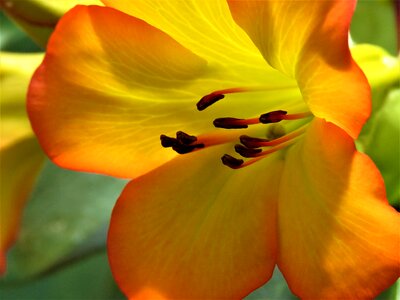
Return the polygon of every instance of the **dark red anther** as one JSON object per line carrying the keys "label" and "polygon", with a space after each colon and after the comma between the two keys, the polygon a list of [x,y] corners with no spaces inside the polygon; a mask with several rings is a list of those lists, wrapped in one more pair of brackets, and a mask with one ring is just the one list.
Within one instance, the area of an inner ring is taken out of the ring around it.
{"label": "dark red anther", "polygon": [[195,136],[190,135],[182,131],[178,131],[176,134],[176,137],[179,142],[185,145],[189,145],[197,141],[197,137]]}
{"label": "dark red anther", "polygon": [[248,125],[244,122],[247,120],[243,119],[241,119],[226,117],[228,118],[218,118],[213,121],[213,125],[218,128],[231,129],[235,129],[248,128]]}
{"label": "dark red anther", "polygon": [[227,154],[223,154],[225,155],[221,157],[221,159],[223,164],[233,169],[236,169],[240,167],[244,162],[242,159],[237,159]]}
{"label": "dark red anther", "polygon": [[186,145],[178,143],[179,144],[177,144],[173,146],[172,147],[173,150],[180,154],[184,154],[189,153],[197,149],[200,149],[206,147],[204,146],[206,145],[202,144]]}
{"label": "dark red anther", "polygon": [[276,123],[282,121],[284,117],[287,113],[287,111],[279,110],[270,112],[264,114],[259,117],[259,121],[264,124],[272,123]]}
{"label": "dark red anther", "polygon": [[191,152],[197,149],[203,148],[206,146],[202,143],[194,144],[197,140],[197,138],[198,137],[189,135],[179,130],[176,134],[176,138],[169,137],[165,135],[160,135],[161,145],[164,147],[170,147],[178,153],[183,154]]}
{"label": "dark red anther", "polygon": [[172,147],[177,144],[179,143],[177,139],[170,137],[169,137],[165,135],[160,135],[161,145],[166,148],[168,147]]}
{"label": "dark red anther", "polygon": [[269,139],[256,138],[245,135],[241,135],[243,136],[240,136],[240,142],[248,148],[256,148],[260,147],[260,143],[267,142],[269,142]]}
{"label": "dark red anther", "polygon": [[263,149],[255,148],[248,148],[242,145],[238,144],[236,144],[234,148],[237,153],[246,158],[257,157],[257,154],[263,151],[261,150]]}
{"label": "dark red anther", "polygon": [[224,98],[225,96],[225,95],[217,93],[211,93],[201,98],[197,104],[196,105],[198,110],[201,111],[205,109],[213,104],[218,101]]}

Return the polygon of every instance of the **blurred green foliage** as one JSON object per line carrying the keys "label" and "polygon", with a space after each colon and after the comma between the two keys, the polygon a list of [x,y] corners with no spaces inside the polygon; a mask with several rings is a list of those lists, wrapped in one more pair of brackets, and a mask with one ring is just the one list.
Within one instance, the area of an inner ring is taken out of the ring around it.
{"label": "blurred green foliage", "polygon": [[113,300],[125,299],[114,283],[108,264],[107,256],[105,251],[101,251],[79,261],[60,269],[53,273],[46,275],[39,279],[36,279],[26,283],[17,283],[6,285],[3,284],[0,291],[0,298],[11,300],[43,300],[47,299],[68,300],[104,300],[108,299]]}
{"label": "blurred green foliage", "polygon": [[39,178],[31,197],[28,202],[26,207],[19,238],[15,245],[8,255],[8,269],[4,281],[19,280],[35,276],[93,251],[104,249],[107,230],[112,209],[126,182],[125,180],[99,175],[75,172],[62,169],[49,162],[47,162]]}
{"label": "blurred green foliage", "polygon": [[21,52],[39,52],[44,50],[36,44],[29,38],[25,34],[22,29],[17,26],[5,15],[3,11],[0,11],[0,51]]}
{"label": "blurred green foliage", "polygon": [[[373,160],[380,170],[384,178],[387,190],[388,201],[399,210],[400,208],[400,89],[396,89],[391,91],[388,95],[386,100],[381,110],[377,113],[376,118],[372,124],[371,131],[364,143],[364,150]],[[386,145],[383,147],[380,145]]]}
{"label": "blurred green foliage", "polygon": [[351,36],[356,43],[369,43],[381,46],[393,55],[397,55],[398,51],[396,27],[395,2],[399,0],[358,0],[357,7],[352,20],[351,29]]}

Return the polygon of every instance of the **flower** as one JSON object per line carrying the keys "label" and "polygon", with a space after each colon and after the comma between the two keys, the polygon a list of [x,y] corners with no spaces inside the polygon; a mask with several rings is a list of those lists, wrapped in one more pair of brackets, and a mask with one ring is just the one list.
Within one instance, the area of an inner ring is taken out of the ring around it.
{"label": "flower", "polygon": [[0,275],[4,274],[6,267],[6,252],[13,243],[16,238],[18,231],[23,208],[34,183],[37,174],[41,168],[44,156],[32,131],[25,110],[25,96],[30,79],[35,69],[40,63],[44,54],[21,54],[5,52],[1,52],[0,82],[2,87],[0,101],[1,108],[0,129],[0,134],[1,138],[0,145],[0,187]]}
{"label": "flower", "polygon": [[[47,155],[60,165],[68,168],[133,178],[121,195],[113,211],[108,241],[110,263],[116,281],[128,298],[217,299],[241,298],[268,280],[277,263],[293,292],[302,298],[326,299],[371,298],[392,284],[399,277],[399,215],[387,204],[383,181],[375,166],[367,156],[356,151],[354,141],[370,113],[370,93],[367,80],[351,57],[347,42],[349,25],[355,2],[346,0],[328,1],[125,1],[103,0],[107,8],[78,6],[64,16],[50,40],[45,59],[33,77],[28,96],[28,111],[34,129]],[[281,121],[276,125],[259,124]]]}

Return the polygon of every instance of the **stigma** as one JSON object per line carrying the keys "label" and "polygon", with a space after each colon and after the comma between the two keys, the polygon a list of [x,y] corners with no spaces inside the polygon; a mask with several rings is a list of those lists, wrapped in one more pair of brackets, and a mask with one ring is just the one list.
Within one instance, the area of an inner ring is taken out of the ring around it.
{"label": "stigma", "polygon": [[[211,146],[229,143],[232,143],[232,153],[222,155],[221,160],[222,164],[233,169],[239,169],[250,165],[276,152],[291,146],[305,133],[307,125],[303,125],[295,130],[288,133],[285,132],[281,135],[270,138],[259,136],[253,136],[246,134],[241,134],[250,126],[272,126],[276,123],[310,118],[313,116],[311,112],[290,112],[287,110],[275,110],[264,113],[252,118],[221,117],[213,120],[213,124],[216,130],[211,133],[197,136],[186,133],[182,131],[177,131],[174,138],[163,134],[160,137],[161,145],[166,148],[170,148],[180,154],[185,154],[200,150]],[[225,98],[225,94],[246,92],[250,90],[243,88],[232,88],[213,92],[202,97],[196,104],[197,110],[202,111],[219,101]],[[227,131],[219,131],[219,129],[226,129]],[[241,156],[237,159],[235,156]]]}

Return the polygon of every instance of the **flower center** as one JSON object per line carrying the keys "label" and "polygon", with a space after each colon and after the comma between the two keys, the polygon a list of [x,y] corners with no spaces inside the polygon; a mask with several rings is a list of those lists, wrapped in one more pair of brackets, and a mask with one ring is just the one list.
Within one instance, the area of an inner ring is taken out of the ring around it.
{"label": "flower center", "polygon": [[[234,130],[226,132],[215,132],[198,136],[190,135],[182,131],[178,131],[175,138],[164,135],[160,135],[161,145],[166,148],[171,148],[179,154],[185,154],[212,146],[239,141],[241,143],[234,145],[234,151],[242,157],[239,159],[225,153],[221,158],[223,164],[233,169],[238,169],[252,164],[266,157],[270,154],[283,149],[294,144],[304,133],[306,129],[306,124],[289,133],[282,133],[282,129],[278,134],[270,134],[268,138],[253,137],[246,135],[240,135]],[[215,128],[232,129],[246,129],[250,125],[278,123],[284,121],[306,119],[313,116],[311,112],[303,112],[289,113],[285,110],[276,110],[262,114],[256,118],[243,119],[230,117],[226,117],[214,119],[213,124]],[[197,105],[197,109],[201,111],[224,98],[226,94],[244,92],[250,91],[245,88],[232,88],[213,92],[201,98]],[[242,158],[249,158],[245,162]]]}

